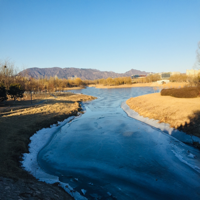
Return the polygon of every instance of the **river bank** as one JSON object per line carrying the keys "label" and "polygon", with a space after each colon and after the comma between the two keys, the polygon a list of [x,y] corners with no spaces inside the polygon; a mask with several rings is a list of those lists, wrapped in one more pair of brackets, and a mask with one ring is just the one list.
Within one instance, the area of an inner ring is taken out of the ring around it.
{"label": "river bank", "polygon": [[[84,106],[86,110],[85,114],[66,124],[61,127],[54,126],[50,129],[41,130],[31,138],[31,143],[34,148],[32,152],[30,147],[31,156],[26,155],[27,160],[33,167],[31,171],[41,180],[46,180],[51,183],[59,181],[65,184],[63,188],[69,188],[68,184],[73,187],[75,192],[84,193],[83,197],[89,198],[101,196],[101,199],[107,199],[111,198],[120,200],[131,199],[138,197],[145,199],[176,199],[177,197],[191,199],[199,199],[199,194],[195,191],[199,186],[199,161],[200,155],[198,150],[167,134],[160,129],[131,118],[121,108],[121,104],[131,97],[154,93],[153,88],[148,87],[144,88],[136,88],[107,90],[92,88],[87,88],[83,92],[88,95],[93,95],[100,98]],[[48,141],[41,132],[49,134],[49,130],[53,132],[51,141],[46,145],[38,152],[35,146],[42,141]],[[42,174],[37,168],[33,159],[34,151],[41,169],[49,174]],[[171,127],[167,124],[161,123],[162,126],[167,125],[166,129]],[[156,121],[147,119],[147,121]]]}
{"label": "river bank", "polygon": [[159,120],[159,124],[163,122],[169,124],[173,128],[178,129],[187,133],[195,136],[200,137],[200,98],[178,98],[167,96],[161,96],[160,93],[153,93],[155,94],[150,94],[132,98],[128,99],[126,102],[129,107],[140,115],[144,117],[147,117],[151,119]]}
{"label": "river bank", "polygon": [[86,88],[83,86],[79,87],[67,87],[62,90],[80,90]]}
{"label": "river bank", "polygon": [[[58,121],[62,121],[70,116],[76,116],[81,110],[80,101],[89,101],[95,99],[95,97],[81,94],[76,94],[68,93],[65,95],[50,98],[44,101],[40,101],[41,103],[30,106],[26,105],[16,105],[7,109],[5,107],[1,107],[0,112],[0,131],[1,129],[0,140],[1,149],[0,154],[0,180],[1,184],[0,191],[0,198],[5,199],[27,199],[31,197],[43,199],[73,199],[65,192],[56,186],[45,184],[47,183],[38,182],[34,177],[24,170],[21,167],[20,161],[22,160],[22,153],[28,153],[28,145],[30,142],[30,137],[36,132],[41,129],[57,123]],[[18,191],[12,191],[16,189]]]}
{"label": "river bank", "polygon": [[123,88],[140,87],[155,87],[155,90],[160,89],[167,88],[171,88],[171,87],[175,88],[184,87],[188,85],[186,82],[171,82],[164,84],[160,84],[156,82],[151,82],[153,83],[140,83],[130,84],[126,84],[114,86],[107,86],[99,84],[95,85],[90,85],[87,87],[95,87],[101,89],[110,89]]}

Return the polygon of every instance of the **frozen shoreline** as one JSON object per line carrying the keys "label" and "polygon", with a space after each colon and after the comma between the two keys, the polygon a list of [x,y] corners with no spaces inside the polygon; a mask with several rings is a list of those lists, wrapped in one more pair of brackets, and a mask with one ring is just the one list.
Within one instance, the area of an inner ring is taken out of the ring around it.
{"label": "frozen shoreline", "polygon": [[64,183],[59,181],[59,177],[48,174],[43,171],[38,164],[37,156],[41,149],[43,149],[49,142],[57,131],[62,128],[65,124],[70,123],[70,121],[77,117],[72,116],[66,119],[62,122],[58,122],[58,127],[55,123],[53,126],[52,124],[50,128],[44,128],[36,132],[30,139],[31,141],[29,145],[29,153],[24,153],[23,155],[22,168],[23,168],[31,174],[37,179],[44,182],[51,184],[55,183],[59,183],[59,186],[63,188],[66,192],[76,199],[81,200],[85,200],[86,198],[82,196],[69,185],[70,184]]}
{"label": "frozen shoreline", "polygon": [[[58,126],[55,124],[53,125],[49,128],[44,128],[35,133],[31,138],[30,137],[31,142],[29,145],[29,152],[31,153],[27,153],[23,154],[23,156],[22,167],[31,174],[39,180],[50,184],[57,183],[69,194],[76,199],[81,199],[79,200],[86,199],[86,198],[72,188],[69,184],[61,182],[60,183],[59,177],[48,174],[43,171],[38,164],[37,158],[38,154],[40,151],[42,149],[47,145],[54,135],[60,129],[76,117],[72,116],[62,122],[58,122]],[[200,142],[200,139],[194,136],[192,136],[188,135],[183,132],[171,128],[169,124],[162,123],[158,123],[158,121],[147,118],[144,118],[134,111],[130,109],[126,102],[121,103],[121,107],[127,114],[129,116],[133,118],[143,122],[149,125],[159,129],[168,134],[183,142],[191,144],[195,141],[196,141]],[[200,172],[200,171],[199,167],[196,171]],[[82,108],[85,105],[81,105]],[[189,155],[193,157],[193,154]],[[193,169],[196,166],[192,166]]]}
{"label": "frozen shoreline", "polygon": [[121,107],[127,114],[128,116],[145,123],[153,127],[157,128],[166,133],[181,141],[182,142],[190,144],[193,144],[193,142],[198,142],[200,145],[200,138],[199,138],[195,136],[189,135],[183,132],[173,128],[171,128],[169,124],[165,123],[159,123],[159,120],[150,119],[139,115],[138,113],[131,109],[130,108],[126,103],[127,102],[122,102]]}
{"label": "frozen shoreline", "polygon": [[[122,102],[121,107],[127,114],[130,117],[145,123],[162,131],[167,134],[168,134],[177,140],[181,142],[186,143],[192,145],[194,141],[195,142],[198,142],[200,145],[200,138],[199,138],[195,136],[189,135],[183,132],[170,127],[170,125],[166,123],[159,123],[159,120],[150,119],[139,115],[138,113],[131,109],[130,108],[126,103],[127,102]],[[184,154],[182,150],[181,151],[177,148],[174,146],[175,149],[171,151],[174,153],[174,154],[179,160],[187,165],[192,168],[199,173],[200,173],[200,169],[199,166],[192,162],[190,158],[194,159],[195,161],[196,155],[191,153],[190,152],[189,150]]]}

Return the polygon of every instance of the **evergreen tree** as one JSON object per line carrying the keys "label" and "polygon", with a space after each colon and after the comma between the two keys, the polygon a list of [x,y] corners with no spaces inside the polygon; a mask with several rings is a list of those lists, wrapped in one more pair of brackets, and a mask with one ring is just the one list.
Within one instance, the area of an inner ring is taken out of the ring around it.
{"label": "evergreen tree", "polygon": [[5,87],[1,82],[0,84],[0,102],[5,101],[3,100],[7,100],[7,96]]}
{"label": "evergreen tree", "polygon": [[12,84],[11,84],[8,91],[8,94],[11,95],[11,98],[14,98],[14,102],[17,98],[21,97],[20,98],[24,97],[23,96],[24,90],[22,89],[20,84],[16,83]]}

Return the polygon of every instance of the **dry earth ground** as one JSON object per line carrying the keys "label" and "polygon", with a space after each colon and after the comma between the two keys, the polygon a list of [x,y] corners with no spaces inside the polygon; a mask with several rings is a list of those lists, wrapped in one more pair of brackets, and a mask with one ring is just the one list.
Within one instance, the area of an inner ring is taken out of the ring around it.
{"label": "dry earth ground", "polygon": [[77,115],[81,109],[79,101],[87,101],[95,99],[94,97],[81,94],[68,94],[62,95],[56,98],[52,97],[45,101],[40,98],[37,102],[36,100],[32,103],[37,103],[42,101],[42,103],[33,105],[30,106],[30,102],[16,102],[14,106],[8,107],[0,107],[0,145],[1,149],[0,154],[0,199],[69,199],[73,199],[65,192],[56,186],[50,185],[45,183],[39,182],[27,172],[21,168],[20,162],[22,153],[28,153],[28,145],[30,142],[30,138],[35,132],[65,119],[73,115]]}

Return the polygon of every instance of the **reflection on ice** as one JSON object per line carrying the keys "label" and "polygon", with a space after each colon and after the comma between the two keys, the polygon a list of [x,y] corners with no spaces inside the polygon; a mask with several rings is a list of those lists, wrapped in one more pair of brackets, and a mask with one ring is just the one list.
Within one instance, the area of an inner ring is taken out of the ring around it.
{"label": "reflection on ice", "polygon": [[179,198],[184,199],[200,199],[200,176],[199,172],[200,160],[200,154],[198,150],[184,144],[175,138],[158,129],[130,117],[121,109],[121,104],[127,99],[132,96],[136,96],[153,92],[152,88],[134,88],[122,89],[102,90],[89,88],[81,92],[99,97],[98,99],[85,104],[86,111],[84,115],[61,127],[54,135],[51,141],[38,153],[38,162],[41,168],[51,175],[58,176],[60,181],[68,184],[81,194],[89,199],[175,199]]}

